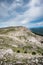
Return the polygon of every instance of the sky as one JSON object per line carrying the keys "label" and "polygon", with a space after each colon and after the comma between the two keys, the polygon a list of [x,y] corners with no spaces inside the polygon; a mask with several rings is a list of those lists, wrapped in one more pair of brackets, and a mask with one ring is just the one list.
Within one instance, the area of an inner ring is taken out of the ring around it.
{"label": "sky", "polygon": [[36,27],[43,27],[43,0],[0,0],[0,29],[2,27],[15,26],[24,26],[29,28]]}

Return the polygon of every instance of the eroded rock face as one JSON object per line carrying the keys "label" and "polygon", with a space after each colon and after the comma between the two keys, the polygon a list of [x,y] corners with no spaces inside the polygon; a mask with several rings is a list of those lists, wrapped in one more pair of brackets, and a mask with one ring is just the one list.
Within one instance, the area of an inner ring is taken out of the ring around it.
{"label": "eroded rock face", "polygon": [[38,56],[34,55],[34,56],[30,54],[31,55],[22,53],[16,53],[11,50],[13,49],[1,49],[0,52],[0,65],[43,65],[43,56],[37,55]]}
{"label": "eroded rock face", "polygon": [[[40,36],[33,33],[31,31],[24,27],[9,27],[11,28],[6,28],[0,29],[0,65],[43,65],[43,36]],[[18,51],[19,51],[19,52],[18,53]]]}
{"label": "eroded rock face", "polygon": [[2,58],[4,59],[0,59],[0,65],[43,65],[43,57],[30,57],[32,58],[27,58],[23,59],[22,57],[22,60],[18,58],[19,59],[15,58],[17,59],[11,59],[13,60],[9,59],[9,60]]}
{"label": "eroded rock face", "polygon": [[0,58],[1,60],[4,56],[5,54],[7,57],[8,54],[12,56],[13,54],[13,53],[12,49],[0,49]]}

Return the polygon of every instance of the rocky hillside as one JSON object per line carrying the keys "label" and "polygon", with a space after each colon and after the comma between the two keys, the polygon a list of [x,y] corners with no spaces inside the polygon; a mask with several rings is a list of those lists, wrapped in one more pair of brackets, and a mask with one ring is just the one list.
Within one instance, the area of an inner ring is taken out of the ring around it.
{"label": "rocky hillside", "polygon": [[[9,65],[9,63],[11,63],[10,65],[25,65],[27,63],[27,60],[28,60],[28,64],[29,64],[29,57],[31,59],[31,63],[32,63],[36,61],[36,62],[38,62],[38,56],[40,60],[40,57],[41,57],[41,60],[43,60],[43,36],[37,35],[31,32],[30,30],[28,30],[27,28],[21,26],[17,26],[17,27],[7,27],[7,28],[0,28],[0,65],[3,64],[3,65]],[[8,62],[8,63],[5,63],[5,62]],[[34,63],[33,65],[35,65]],[[32,59],[33,59],[33,62]],[[14,64],[11,64],[14,63]],[[35,61],[34,60],[35,59]],[[27,59],[27,60],[26,59]],[[25,62],[26,62],[26,63]],[[16,63],[16,64],[15,64]]]}

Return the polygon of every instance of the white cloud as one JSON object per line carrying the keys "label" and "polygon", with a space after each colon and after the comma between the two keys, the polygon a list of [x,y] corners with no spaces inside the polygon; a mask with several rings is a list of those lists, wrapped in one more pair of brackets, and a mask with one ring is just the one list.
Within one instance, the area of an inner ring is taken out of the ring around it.
{"label": "white cloud", "polygon": [[41,26],[43,26],[43,21],[42,21],[38,23],[36,23],[36,25]]}
{"label": "white cloud", "polygon": [[[14,16],[15,12],[15,10],[17,7],[21,7],[23,3],[22,0],[19,2],[19,0],[18,1],[14,0],[13,3],[8,5],[8,3],[4,2],[5,3],[1,2],[0,5],[0,17],[5,17],[5,18],[10,16],[11,14],[12,16],[12,11]],[[10,14],[9,15],[9,13],[10,13]]]}
{"label": "white cloud", "polygon": [[[0,10],[1,11],[0,16],[7,17],[12,16],[13,14],[13,18],[6,20],[7,24],[6,22],[5,25],[9,25],[9,26],[14,25],[24,25],[31,22],[32,21],[38,19],[39,17],[43,17],[43,5],[41,4],[41,0],[31,0],[27,5],[23,6],[23,0],[15,0],[11,5],[7,5],[3,3],[1,3]],[[27,7],[28,8],[24,13],[23,11],[22,15],[14,10],[18,7],[22,7],[23,8]],[[37,26],[39,23],[37,24],[36,22]],[[4,24],[4,23],[3,22],[3,24]],[[10,24],[8,24],[8,23],[9,23]],[[41,24],[41,23],[40,22],[40,24]]]}
{"label": "white cloud", "polygon": [[23,20],[22,19],[21,24],[27,24],[28,22],[28,18]]}
{"label": "white cloud", "polygon": [[35,23],[29,25],[29,27],[38,27],[43,26],[43,21]]}
{"label": "white cloud", "polygon": [[39,6],[43,5],[43,3],[40,2],[43,0],[31,0],[30,5],[30,6],[34,7],[35,6]]}

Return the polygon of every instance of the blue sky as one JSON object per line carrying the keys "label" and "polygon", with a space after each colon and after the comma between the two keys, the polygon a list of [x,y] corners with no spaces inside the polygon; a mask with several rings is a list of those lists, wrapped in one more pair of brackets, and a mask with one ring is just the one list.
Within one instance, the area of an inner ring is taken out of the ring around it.
{"label": "blue sky", "polygon": [[0,27],[14,26],[25,26],[30,28],[33,27],[43,27],[43,0],[0,0]]}

